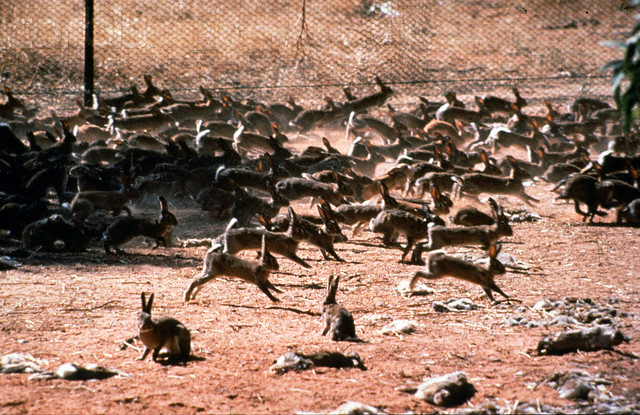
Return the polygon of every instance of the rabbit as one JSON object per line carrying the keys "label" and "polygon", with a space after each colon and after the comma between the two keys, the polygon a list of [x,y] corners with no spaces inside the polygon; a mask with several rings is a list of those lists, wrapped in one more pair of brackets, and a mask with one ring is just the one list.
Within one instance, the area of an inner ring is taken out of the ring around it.
{"label": "rabbit", "polygon": [[[598,179],[595,177],[580,173],[568,176],[565,180],[560,181],[552,190],[554,191],[564,185],[564,190],[553,200],[573,200],[575,212],[583,216],[582,220],[584,223],[589,217],[589,223],[593,222],[595,215],[602,216],[606,216],[607,212],[598,210],[600,203],[597,192],[599,185]],[[585,214],[580,207],[580,203],[584,203],[588,209]]]}
{"label": "rabbit", "polygon": [[292,237],[309,243],[319,248],[325,260],[329,258],[329,254],[338,261],[345,261],[335,252],[334,245],[335,237],[344,236],[338,223],[330,217],[330,213],[322,205],[317,205],[317,209],[323,222],[323,226],[319,227],[298,220],[297,216],[291,207],[289,207],[289,214],[291,218],[290,228]]}
{"label": "rabbit", "polygon": [[343,223],[347,225],[353,225],[352,230],[352,236],[356,236],[359,235],[362,229],[384,209],[380,205],[358,204],[339,205],[334,211],[329,204],[325,204],[324,206],[332,218],[340,223]]}
{"label": "rabbit", "polygon": [[314,128],[328,123],[336,119],[342,112],[336,108],[330,108],[328,109],[305,109],[299,112],[294,119],[289,122],[289,127],[293,130],[297,131],[299,134],[303,134]]}
{"label": "rabbit", "polygon": [[278,181],[275,186],[278,193],[283,197],[291,201],[308,197],[312,197],[321,198],[328,201],[334,206],[338,206],[347,202],[341,192],[340,183],[337,190],[332,184],[323,183],[318,181],[300,177],[290,177]]}
{"label": "rabbit", "polygon": [[160,220],[153,222],[147,219],[131,216],[124,216],[117,219],[107,227],[103,234],[103,244],[106,254],[112,253],[110,248],[114,248],[116,253],[121,254],[126,253],[119,247],[136,237],[141,236],[149,237],[154,239],[156,243],[154,249],[161,245],[166,247],[170,236],[171,228],[179,223],[176,218],[168,209],[166,199],[162,196],[159,197],[161,212]]}
{"label": "rabbit", "polygon": [[489,135],[485,143],[491,147],[494,153],[503,148],[519,147],[526,150],[527,146],[532,148],[536,148],[541,144],[543,139],[542,135],[537,128],[534,128],[531,135],[526,135],[514,132],[503,126],[500,126],[493,129]]}
{"label": "rabbit", "polygon": [[[430,228],[436,223],[444,225],[444,220],[433,214],[431,219],[426,219],[403,210],[397,209],[391,209],[389,210],[382,210],[375,218],[371,219],[369,227],[373,233],[383,233],[383,244],[387,246],[402,248],[401,262],[405,260],[404,259],[417,241],[427,238]],[[405,247],[402,247],[396,240],[399,235],[404,235],[407,241]]]}
{"label": "rabbit", "polygon": [[273,295],[270,291],[271,290],[281,293],[283,291],[275,287],[267,278],[271,272],[279,269],[279,265],[276,259],[269,252],[267,246],[266,236],[262,235],[261,258],[261,262],[258,264],[246,261],[231,254],[220,252],[215,252],[215,246],[208,250],[204,257],[204,265],[201,273],[195,276],[185,293],[184,297],[185,301],[193,300],[204,284],[217,277],[224,275],[239,278],[254,284],[274,302],[281,301]]}
{"label": "rabbit", "polygon": [[482,123],[485,119],[490,117],[490,113],[484,105],[484,101],[479,97],[475,97],[475,101],[478,107],[477,111],[451,106],[450,105],[442,108],[436,112],[436,120],[448,122],[452,124],[458,121],[465,123],[469,123],[473,122],[478,123]]}
{"label": "rabbit", "polygon": [[119,214],[123,209],[130,217],[131,211],[126,204],[133,198],[137,196],[137,192],[130,186],[130,181],[126,176],[122,175],[122,185],[119,191],[95,190],[81,191],[76,194],[71,203],[71,210],[76,220],[85,220],[89,215],[97,210],[110,210],[114,216]]}
{"label": "rabbit", "polygon": [[380,89],[380,91],[343,103],[340,109],[343,113],[348,114],[352,112],[358,113],[363,112],[372,107],[377,107],[382,105],[393,95],[394,91],[382,81],[379,77],[375,77],[375,82]]}
{"label": "rabbit", "polygon": [[454,192],[459,197],[463,194],[477,199],[478,195],[484,193],[507,195],[516,196],[529,205],[533,205],[533,202],[539,202],[539,200],[529,195],[525,192],[522,180],[530,175],[520,168],[512,156],[507,156],[512,169],[510,177],[500,177],[479,173],[467,173],[453,179],[456,180]]}
{"label": "rabbit", "polygon": [[[367,136],[378,137],[386,144],[393,142],[397,135],[397,131],[394,127],[375,117],[367,114],[359,113],[352,111],[349,116],[346,126],[345,138],[348,140],[353,136],[358,137]],[[354,140],[348,154],[352,156],[366,156],[366,150],[363,145],[359,145],[364,140],[360,139],[357,144]],[[360,152],[354,152],[355,146],[361,148]]]}
{"label": "rabbit", "polygon": [[[389,190],[386,184],[382,182],[378,182],[379,190],[382,200],[383,210],[399,209],[431,221],[439,222],[438,218],[432,214],[428,204],[421,200],[415,201],[403,200],[399,200],[389,194]],[[442,212],[448,209],[453,203],[448,197],[441,194],[436,186],[431,188],[431,193],[434,203],[434,207],[438,212]]]}
{"label": "rabbit", "polygon": [[[452,139],[456,145],[460,145],[464,144],[465,139],[461,136],[461,128],[456,128],[461,126],[460,122],[454,124],[447,121],[436,119],[432,119],[424,128],[424,133],[428,136],[435,136],[439,135],[448,137]],[[457,110],[466,111],[457,107],[455,108],[451,108],[451,110]]]}
{"label": "rabbit", "polygon": [[150,351],[153,351],[152,358],[156,363],[162,349],[166,349],[169,361],[180,361],[184,362],[188,360],[191,352],[191,335],[186,326],[176,319],[171,317],[162,317],[154,319],[151,316],[151,310],[154,297],[153,293],[149,296],[149,301],[145,303],[145,294],[143,291],[141,295],[142,305],[142,310],[139,316],[138,324],[139,330],[139,336],[145,347],[143,353],[137,360],[144,360],[148,355]]}
{"label": "rabbit", "polygon": [[492,294],[493,290],[509,300],[509,297],[495,284],[494,277],[506,273],[505,266],[496,258],[501,249],[501,244],[492,244],[489,249],[489,256],[490,260],[489,267],[485,268],[465,260],[459,258],[446,255],[442,252],[435,252],[430,255],[428,259],[425,271],[417,271],[412,278],[409,284],[410,289],[413,290],[417,281],[422,278],[432,280],[441,278],[446,276],[450,276],[477,284],[481,286],[486,294],[492,302],[496,302]]}
{"label": "rabbit", "polygon": [[300,241],[293,238],[290,233],[271,232],[266,230],[254,228],[232,228],[237,221],[234,217],[229,223],[225,232],[214,239],[212,244],[215,252],[224,252],[232,255],[245,250],[260,249],[262,238],[265,237],[270,251],[276,253],[301,265],[306,268],[311,268],[311,265],[301,258],[296,254]]}
{"label": "rabbit", "polygon": [[[37,220],[24,227],[22,234],[22,240],[25,249],[52,252],[62,250],[72,252],[78,252],[86,250],[89,240],[89,234],[82,224],[73,223],[68,221],[59,214],[54,214],[49,217]],[[64,248],[57,244],[62,243]]]}
{"label": "rabbit", "polygon": [[414,192],[418,197],[422,197],[427,189],[430,189],[431,184],[435,185],[438,189],[449,192],[453,190],[454,183],[454,178],[459,177],[455,173],[443,171],[430,171],[416,178],[407,186],[407,190]]}
{"label": "rabbit", "polygon": [[290,230],[291,237],[297,240],[307,242],[318,247],[325,260],[328,260],[330,255],[335,259],[339,261],[344,261],[336,253],[334,247],[334,242],[345,242],[347,239],[336,220],[332,215],[332,211],[328,210],[329,203],[322,205],[318,204],[317,209],[320,215],[321,226],[308,219],[298,216],[293,209],[289,207],[287,216],[279,218],[276,223],[272,223],[270,219],[264,216],[259,216],[259,220],[265,229],[273,231],[276,227],[281,229],[286,225],[285,231]]}
{"label": "rabbit", "polygon": [[340,276],[333,277],[331,274],[328,280],[327,294],[324,300],[323,305],[322,319],[324,322],[324,327],[321,334],[324,336],[330,331],[332,341],[356,341],[357,339],[353,317],[351,313],[345,308],[341,306],[337,303],[335,298],[338,287]]}
{"label": "rabbit", "polygon": [[486,96],[482,97],[484,104],[485,108],[492,114],[497,114],[507,116],[511,116],[514,111],[513,105],[521,108],[527,105],[527,101],[520,96],[519,90],[515,87],[513,87],[512,90],[514,97],[516,98],[514,102],[498,97],[492,96]]}
{"label": "rabbit", "polygon": [[245,225],[249,224],[253,217],[259,214],[269,217],[273,217],[277,215],[282,207],[289,205],[289,201],[281,196],[275,189],[272,181],[268,178],[267,183],[272,198],[270,202],[260,197],[250,195],[244,190],[237,188],[234,193],[235,199],[232,205],[230,212],[231,217],[236,218],[240,224]]}
{"label": "rabbit", "polygon": [[625,207],[622,209],[618,209],[617,212],[616,223],[620,224],[621,223],[625,222],[631,225],[636,226],[640,223],[640,198],[632,201]]}
{"label": "rabbit", "polygon": [[494,217],[483,212],[472,206],[467,206],[457,211],[453,218],[451,218],[451,222],[457,225],[466,226],[491,225],[496,223]]}
{"label": "rabbit", "polygon": [[444,226],[433,226],[428,229],[428,242],[423,244],[417,244],[412,255],[411,263],[421,263],[421,253],[425,250],[429,251],[439,249],[445,246],[455,246],[473,244],[478,244],[486,249],[493,243],[504,236],[513,236],[513,231],[503,210],[491,197],[489,201],[496,224],[492,227],[478,226],[448,228]]}

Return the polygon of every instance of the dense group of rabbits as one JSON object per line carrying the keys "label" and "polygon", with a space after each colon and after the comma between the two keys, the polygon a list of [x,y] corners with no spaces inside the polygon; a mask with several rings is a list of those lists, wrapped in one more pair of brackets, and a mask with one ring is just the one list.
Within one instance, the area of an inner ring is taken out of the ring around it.
{"label": "dense group of rabbits", "polygon": [[[545,114],[527,114],[527,100],[513,87],[514,100],[493,96],[475,97],[473,110],[459,100],[454,92],[447,92],[442,103],[419,97],[416,107],[400,111],[389,104],[394,90],[376,77],[377,91],[358,98],[346,87],[344,102],[328,98],[321,108],[304,108],[291,99],[282,104],[239,100],[201,88],[201,101],[181,101],[154,85],[150,76],[145,76],[146,90],[140,91],[133,85],[129,93],[109,98],[97,98],[91,109],[78,102],[78,112],[64,117],[54,113],[38,117],[35,109],[5,89],[6,100],[0,107],[0,225],[5,240],[21,240],[23,247],[12,253],[82,251],[101,243],[106,255],[124,254],[123,245],[140,236],[152,239],[156,246],[171,246],[172,228],[180,225],[166,199],[193,201],[213,219],[229,224],[221,235],[212,235],[212,246],[204,256],[202,271],[195,276],[183,295],[186,302],[194,299],[205,283],[219,276],[235,277],[256,285],[271,301],[280,301],[272,292],[282,292],[268,280],[270,273],[279,269],[275,254],[308,268],[310,264],[296,253],[301,242],[317,247],[325,259],[343,262],[334,245],[347,240],[344,229],[350,225],[352,237],[366,229],[380,236],[384,246],[401,249],[400,260],[425,265],[425,270],[416,272],[410,283],[412,290],[417,280],[451,276],[478,284],[493,302],[492,291],[509,298],[496,284],[493,278],[507,271],[498,258],[502,238],[513,235],[512,224],[498,200],[508,197],[534,207],[539,201],[526,192],[527,181],[534,178],[556,183],[557,198],[572,201],[582,221],[607,214],[601,209],[615,209],[617,223],[640,224],[640,191],[638,180],[637,136],[621,132],[618,110],[594,98],[577,98],[564,113],[545,100]],[[152,294],[147,303],[143,293],[139,336],[155,361],[162,347],[174,358],[186,359],[190,352],[190,334],[184,325],[172,318],[151,319]],[[324,334],[330,332],[333,340],[357,340],[352,315],[335,301],[339,277],[329,279],[323,312]],[[487,268],[437,250],[462,245],[479,246],[490,254]],[[129,206],[150,198],[161,203],[157,220],[133,215]],[[350,146],[348,152],[338,151],[322,133],[344,134]],[[293,201],[311,200],[319,216],[295,212]],[[235,255],[244,250],[260,251],[260,262],[246,260]],[[482,195],[488,196],[489,214],[483,211]],[[301,145],[316,137],[323,146]],[[509,153],[528,154],[520,159]],[[475,206],[462,204],[463,197]]]}

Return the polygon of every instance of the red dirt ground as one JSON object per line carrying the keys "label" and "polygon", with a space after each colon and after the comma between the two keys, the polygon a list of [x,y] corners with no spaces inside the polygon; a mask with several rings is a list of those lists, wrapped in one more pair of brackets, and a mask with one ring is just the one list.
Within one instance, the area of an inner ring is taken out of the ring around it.
{"label": "red dirt ground", "polygon": [[[127,247],[129,254],[120,257],[106,256],[97,244],[83,254],[40,255],[24,260],[20,269],[0,272],[0,355],[21,351],[48,362],[44,368],[54,370],[62,363],[97,364],[118,369],[129,377],[94,381],[33,381],[25,374],[0,375],[0,413],[260,413],[327,412],[347,401],[359,401],[393,413],[442,411],[401,390],[419,385],[423,378],[462,370],[478,391],[463,408],[490,401],[507,408],[526,401],[562,406],[571,404],[542,381],[558,370],[578,368],[611,381],[606,390],[637,403],[640,396],[640,363],[630,355],[640,353],[638,282],[640,263],[637,228],[602,226],[613,221],[613,213],[591,226],[582,224],[570,205],[553,201],[550,184],[536,183],[527,191],[542,200],[535,208],[523,207],[517,199],[497,198],[507,211],[524,208],[543,217],[539,222],[514,223],[514,236],[505,239],[502,250],[531,267],[526,273],[509,273],[496,279],[502,290],[523,302],[492,305],[478,286],[451,278],[425,283],[431,294],[409,297],[401,296],[395,287],[421,267],[399,263],[400,251],[383,247],[380,238],[367,230],[336,248],[346,262],[324,261],[317,249],[303,243],[298,253],[314,266],[310,270],[280,258],[280,271],[271,276],[271,281],[286,292],[278,295],[282,302],[274,305],[255,286],[223,277],[207,284],[194,302],[183,303],[183,294],[193,275],[199,272],[206,247],[186,248],[174,247],[152,250],[137,239]],[[533,307],[539,300],[588,297],[598,305],[609,305],[617,309],[616,325],[632,340],[613,351],[579,352],[561,356],[537,356],[536,347],[543,335],[564,330],[560,327],[509,327],[502,322],[515,314],[538,320],[547,314]],[[137,361],[139,351],[121,345],[136,334],[141,291],[155,293],[154,315],[173,315],[191,329],[194,359],[185,366],[165,366],[149,361]],[[321,350],[357,351],[369,370],[324,368],[275,376],[268,369],[285,351],[315,352]],[[320,314],[328,275],[342,276],[337,300],[353,313],[361,343],[335,342],[321,335]],[[177,239],[212,237],[219,234],[225,223],[211,220],[197,208],[172,199],[169,206],[180,222],[173,232]],[[432,302],[469,297],[480,309],[455,313],[436,313]],[[413,335],[389,336],[378,333],[383,326],[396,319],[412,319],[420,325]],[[483,254],[478,248],[445,249],[449,253]],[[295,205],[300,212],[309,205]],[[254,260],[253,252],[242,256]]]}

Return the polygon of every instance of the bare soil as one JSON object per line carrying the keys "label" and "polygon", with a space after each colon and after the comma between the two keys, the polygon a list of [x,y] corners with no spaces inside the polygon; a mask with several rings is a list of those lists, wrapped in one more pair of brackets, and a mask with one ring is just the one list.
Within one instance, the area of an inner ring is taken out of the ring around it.
{"label": "bare soil", "polygon": [[[591,225],[582,223],[570,204],[555,202],[550,184],[536,182],[526,191],[542,201],[535,207],[523,206],[519,199],[497,198],[509,213],[520,209],[539,214],[541,221],[513,223],[514,236],[503,240],[503,251],[529,267],[527,271],[499,276],[496,282],[506,293],[522,302],[491,304],[479,286],[451,278],[425,283],[425,295],[402,296],[396,287],[421,267],[399,263],[400,251],[383,247],[380,237],[366,230],[360,235],[337,245],[337,252],[346,262],[325,261],[317,249],[303,243],[298,253],[314,266],[309,270],[280,257],[280,270],[269,279],[284,292],[276,305],[253,285],[224,277],[208,283],[195,301],[184,303],[183,294],[193,276],[199,272],[207,247],[180,248],[179,240],[217,236],[225,226],[185,200],[169,198],[170,209],[179,219],[173,247],[152,249],[140,240],[132,241],[124,256],[107,256],[97,242],[82,254],[33,254],[17,270],[0,271],[0,354],[28,353],[47,362],[44,368],[53,370],[63,363],[97,364],[117,369],[128,375],[99,381],[31,381],[26,374],[0,374],[0,414],[45,413],[260,413],[327,412],[347,401],[359,401],[392,413],[448,411],[420,401],[402,390],[418,386],[424,378],[462,370],[478,391],[465,405],[449,410],[455,412],[489,402],[509,409],[524,401],[561,407],[572,405],[543,381],[558,370],[582,369],[610,381],[603,388],[627,402],[640,402],[640,348],[638,281],[640,275],[639,228],[613,226],[613,213]],[[392,85],[396,90],[411,89],[410,93],[394,95],[392,103],[402,108],[416,103],[418,94],[440,100],[445,89],[455,89],[469,103],[474,94],[489,93],[510,98],[511,77],[518,78],[532,62],[546,65],[539,79],[520,80],[521,91],[538,110],[548,96],[562,106],[578,95],[609,94],[609,84],[601,79],[545,79],[568,69],[568,56],[596,69],[591,53],[602,57],[599,29],[617,39],[627,31],[627,18],[633,11],[594,10],[595,2],[583,1],[570,12],[558,13],[552,1],[537,1],[524,11],[514,6],[482,8],[485,19],[466,17],[461,25],[457,15],[448,25],[457,28],[433,39],[455,45],[476,44],[497,45],[477,58],[459,52],[422,66],[448,76],[410,76],[406,79],[471,79],[476,81],[436,84]],[[506,318],[521,315],[537,321],[551,315],[534,306],[543,299],[592,299],[594,304],[615,308],[614,323],[632,340],[611,350],[572,353],[562,356],[539,356],[535,350],[542,336],[576,327],[533,327],[505,325]],[[137,318],[141,292],[155,293],[154,315],[172,315],[191,329],[193,359],[184,366],[165,366],[148,360],[139,362],[141,342],[123,348],[124,342],[137,336]],[[126,52],[138,60],[131,70],[104,67],[99,81],[111,88],[141,83],[141,73],[151,72],[161,87],[195,88],[199,85],[230,88],[237,72],[240,85],[278,85],[272,80],[264,81],[265,71],[235,72],[225,67],[213,67],[215,56],[184,61],[212,71],[192,77],[181,67],[139,66],[140,53]],[[67,62],[38,51],[7,51],[1,80],[19,92],[61,88],[78,96],[80,55]],[[268,370],[278,357],[289,351],[312,353],[322,350],[357,352],[368,370],[326,368],[275,375]],[[329,275],[341,275],[338,301],[353,313],[360,343],[336,342],[320,335],[322,303]],[[567,35],[564,43],[503,30],[485,31],[517,18],[523,25],[531,18],[544,36]],[[481,307],[473,311],[445,313],[434,311],[433,302],[466,297]],[[381,335],[381,328],[396,319],[413,319],[420,327],[414,335]],[[44,114],[52,107],[74,110],[72,96],[56,93],[40,98]],[[374,70],[361,70],[345,83],[361,85],[359,96],[372,91],[368,84],[379,69],[377,60]],[[307,88],[315,106],[325,94],[343,98],[336,83],[327,81],[325,89]],[[494,61],[491,71],[507,81],[477,81],[483,77],[464,65],[483,67]],[[270,90],[257,98],[274,100],[306,91]],[[446,253],[477,257],[485,254],[479,248],[447,248]],[[550,15],[557,16],[566,27],[544,29]],[[340,150],[347,150],[341,134],[327,135]],[[155,206],[135,205],[134,213],[154,214]],[[310,211],[308,203],[294,204],[297,212]],[[445,6],[433,10],[451,18],[452,14]],[[505,40],[492,42],[493,34],[505,32]],[[46,14],[47,20],[70,14],[55,12]],[[337,62],[349,62],[350,54],[338,54]],[[294,23],[299,13],[299,3],[292,4]],[[242,253],[243,258],[255,261],[255,253]],[[575,47],[571,39],[586,40]],[[390,164],[379,166],[380,174]]]}
{"label": "bare soil", "polygon": [[[0,272],[0,355],[19,351],[47,361],[46,369],[54,370],[63,363],[97,364],[117,369],[129,375],[100,381],[33,381],[25,374],[0,375],[0,413],[289,413],[299,411],[326,412],[349,400],[365,403],[393,413],[443,411],[413,397],[402,390],[419,385],[424,378],[462,370],[478,391],[467,404],[472,407],[489,401],[510,408],[521,402],[536,402],[563,407],[571,404],[543,381],[558,370],[578,368],[608,379],[607,391],[635,403],[640,398],[640,365],[636,356],[640,351],[638,280],[640,265],[637,241],[640,229],[614,226],[612,214],[589,226],[580,222],[571,205],[555,202],[550,184],[534,183],[527,191],[542,201],[535,207],[522,206],[520,200],[497,198],[507,211],[525,210],[539,214],[541,221],[513,223],[514,236],[503,240],[503,250],[530,269],[497,277],[497,285],[520,302],[492,305],[478,286],[451,278],[425,283],[424,295],[407,297],[398,293],[397,286],[421,267],[400,263],[400,251],[383,247],[379,236],[367,231],[336,246],[345,263],[323,260],[319,250],[303,243],[298,253],[314,266],[309,270],[280,257],[280,269],[270,280],[283,291],[280,303],[272,303],[255,285],[223,277],[206,284],[196,300],[185,304],[182,294],[201,266],[206,247],[180,248],[183,239],[214,237],[226,225],[180,199],[170,199],[170,208],[178,218],[174,247],[153,249],[138,239],[127,246],[126,256],[106,256],[98,243],[82,254],[37,254],[23,260],[20,269]],[[578,352],[562,356],[539,356],[535,348],[544,335],[576,327],[516,327],[504,324],[506,317],[522,315],[535,320],[550,316],[534,306],[541,300],[567,298],[590,299],[597,305],[613,307],[618,313],[613,322],[632,340],[610,351]],[[193,359],[183,367],[136,360],[141,351],[122,344],[136,335],[141,292],[155,292],[154,315],[171,315],[191,329]],[[311,353],[323,350],[357,352],[368,370],[322,368],[276,376],[268,370],[278,357],[288,351]],[[335,342],[322,336],[321,309],[329,274],[342,276],[337,300],[353,313],[361,343]],[[473,311],[442,313],[434,311],[433,302],[466,297],[481,307]],[[420,326],[415,334],[391,336],[378,332],[389,322],[400,319],[414,320]],[[447,253],[478,257],[484,254],[479,248],[446,248]],[[294,205],[299,212],[309,211],[307,202]],[[136,213],[152,212],[153,207],[137,206]],[[243,258],[255,261],[255,253],[242,253]],[[343,151],[345,144],[330,136]],[[390,165],[380,165],[379,173]]]}

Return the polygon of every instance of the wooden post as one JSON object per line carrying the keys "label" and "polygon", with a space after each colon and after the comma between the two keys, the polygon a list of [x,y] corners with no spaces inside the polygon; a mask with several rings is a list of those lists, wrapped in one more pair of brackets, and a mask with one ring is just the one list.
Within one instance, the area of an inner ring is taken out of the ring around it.
{"label": "wooden post", "polygon": [[85,23],[84,74],[84,102],[85,106],[92,106],[94,90],[94,0],[85,0]]}

